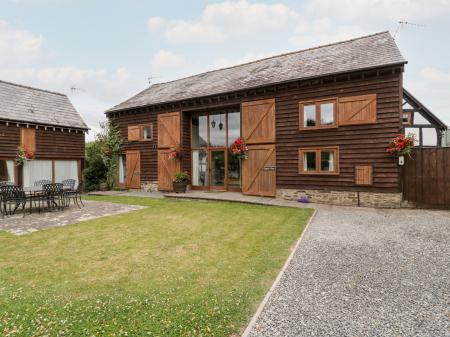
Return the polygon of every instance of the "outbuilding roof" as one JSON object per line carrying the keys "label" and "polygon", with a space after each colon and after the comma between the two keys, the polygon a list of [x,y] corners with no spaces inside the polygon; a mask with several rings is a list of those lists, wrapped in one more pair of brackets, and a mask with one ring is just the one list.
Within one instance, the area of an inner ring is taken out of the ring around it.
{"label": "outbuilding roof", "polygon": [[341,42],[275,56],[243,64],[204,73],[168,82],[155,84],[122,103],[108,110],[110,112],[132,108],[172,102],[262,87],[273,84],[337,74],[386,66],[402,64],[406,63],[390,33],[386,31],[379,33]]}
{"label": "outbuilding roof", "polygon": [[7,82],[0,80],[0,120],[52,126],[66,127],[87,130],[88,128],[80,115],[74,107],[67,96],[63,94],[44,90]]}

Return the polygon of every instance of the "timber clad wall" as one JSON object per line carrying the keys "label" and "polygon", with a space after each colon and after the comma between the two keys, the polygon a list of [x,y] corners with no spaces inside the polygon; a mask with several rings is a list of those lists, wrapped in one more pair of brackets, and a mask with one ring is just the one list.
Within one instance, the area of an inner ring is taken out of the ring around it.
{"label": "timber clad wall", "polygon": [[[401,132],[402,73],[393,71],[388,74],[369,77],[359,76],[352,80],[350,74],[341,80],[322,83],[292,86],[287,85],[265,93],[230,99],[223,103],[223,107],[235,106],[247,101],[275,98],[276,106],[275,116],[276,124],[276,170],[277,188],[300,189],[349,190],[379,192],[400,192],[399,169],[395,161],[387,156],[385,150],[390,140]],[[376,124],[339,126],[338,128],[299,131],[299,102],[339,97],[367,95],[377,94],[377,119]],[[114,122],[119,128],[124,139],[124,150],[141,150],[141,182],[157,181],[157,112],[150,112],[150,108],[138,108],[112,113]],[[318,175],[298,174],[298,149],[308,147],[334,147],[339,146],[339,175]],[[203,110],[222,105],[216,102],[212,104],[203,104],[199,99],[199,105],[190,106],[188,111],[182,112],[182,144],[185,154],[183,161],[183,170],[190,171],[190,111]],[[153,142],[127,142],[127,126],[153,122]],[[371,186],[355,185],[355,169],[356,165],[372,165],[372,182]],[[180,111],[175,106],[171,111]]]}
{"label": "timber clad wall", "polygon": [[[54,132],[53,129],[44,130],[42,127],[36,130],[36,146],[35,159],[80,159],[84,158],[85,142],[85,135],[81,132],[76,133],[73,129],[70,134],[66,129],[63,133],[58,127]],[[17,148],[20,144],[20,127],[17,127],[16,124],[11,123],[10,125],[0,124],[0,158],[7,159],[13,159],[17,152]]]}

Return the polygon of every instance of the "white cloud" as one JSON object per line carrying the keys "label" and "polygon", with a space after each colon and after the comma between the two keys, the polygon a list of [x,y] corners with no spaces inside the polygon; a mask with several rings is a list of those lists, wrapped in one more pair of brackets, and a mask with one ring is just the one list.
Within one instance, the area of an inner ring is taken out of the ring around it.
{"label": "white cloud", "polygon": [[186,60],[184,56],[176,54],[170,51],[163,50],[159,50],[153,57],[151,62],[152,68],[158,70],[162,69],[177,68],[186,64]]}
{"label": "white cloud", "polygon": [[[429,82],[431,82],[435,84],[445,84],[450,85],[450,72],[445,72],[440,70],[433,67],[424,67],[420,72],[421,77],[425,80]],[[450,91],[450,87],[448,90]]]}
{"label": "white cloud", "polygon": [[153,17],[148,20],[148,28],[150,32],[161,32],[166,40],[172,43],[212,43],[235,39],[243,40],[249,37],[264,37],[264,34],[276,34],[294,26],[296,21],[300,19],[299,15],[287,6],[282,4],[273,4],[269,5],[258,3],[251,3],[247,0],[227,1],[221,3],[211,4],[207,5],[197,20],[170,20],[159,17]]}
{"label": "white cloud", "polygon": [[347,20],[357,20],[361,21],[368,20],[378,20],[383,19],[396,22],[403,19],[411,21],[420,20],[425,20],[436,16],[443,15],[450,12],[450,0],[342,0],[338,1],[334,0],[311,0],[309,4],[309,12],[312,13],[316,12],[327,13],[335,18],[339,18],[344,21]]}
{"label": "white cloud", "polygon": [[12,64],[18,65],[23,64],[37,57],[40,53],[43,40],[43,36],[37,36],[25,30],[16,29],[10,26],[10,24],[4,21],[0,21],[0,66],[8,66]]}

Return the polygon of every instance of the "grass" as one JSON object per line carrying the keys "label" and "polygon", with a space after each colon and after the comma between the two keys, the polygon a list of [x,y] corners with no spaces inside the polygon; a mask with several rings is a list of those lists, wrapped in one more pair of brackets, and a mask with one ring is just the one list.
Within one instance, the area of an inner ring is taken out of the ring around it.
{"label": "grass", "polygon": [[148,206],[144,209],[124,214],[100,218],[75,225],[45,230],[19,237],[0,231],[0,335],[6,336],[228,336],[239,333],[254,312],[285,261],[311,214],[311,210],[228,203],[116,197],[90,197],[91,200],[107,201]]}

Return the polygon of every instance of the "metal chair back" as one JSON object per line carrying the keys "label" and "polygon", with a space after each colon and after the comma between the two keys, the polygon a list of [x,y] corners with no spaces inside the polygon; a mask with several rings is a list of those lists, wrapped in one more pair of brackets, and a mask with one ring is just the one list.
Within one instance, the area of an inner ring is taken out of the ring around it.
{"label": "metal chair back", "polygon": [[34,186],[37,187],[43,187],[45,185],[53,183],[49,180],[38,180],[34,182]]}
{"label": "metal chair back", "polygon": [[61,183],[51,183],[49,184],[45,184],[42,186],[43,188],[44,193],[49,196],[54,196],[61,195],[63,191],[63,184]]}
{"label": "metal chair back", "polygon": [[67,180],[63,180],[62,183],[64,187],[64,188],[68,188],[72,190],[74,190],[75,189],[76,181],[75,179],[65,179]]}
{"label": "metal chair back", "polygon": [[15,184],[14,182],[6,181],[0,181],[0,187],[5,186],[14,186]]}

